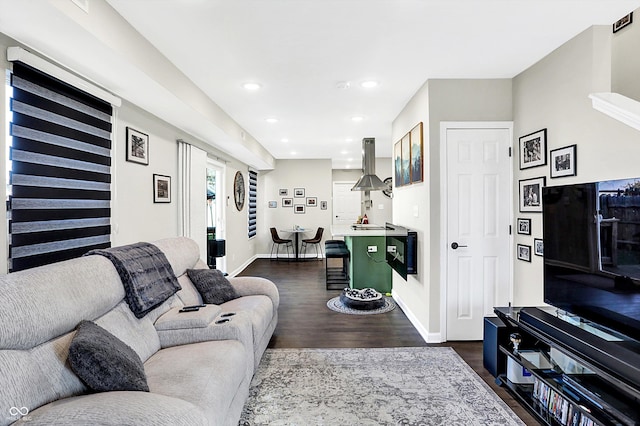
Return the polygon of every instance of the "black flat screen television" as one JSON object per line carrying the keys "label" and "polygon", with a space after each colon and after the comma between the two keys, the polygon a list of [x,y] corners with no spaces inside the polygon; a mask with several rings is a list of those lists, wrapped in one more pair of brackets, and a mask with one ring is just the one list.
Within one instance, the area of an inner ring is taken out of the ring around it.
{"label": "black flat screen television", "polygon": [[640,341],[640,178],[627,179],[556,186],[543,188],[544,272],[544,301],[558,308],[624,334]]}
{"label": "black flat screen television", "polygon": [[408,274],[417,274],[417,233],[399,225],[395,225],[387,222],[385,227],[386,247],[386,261],[392,268],[406,280]]}

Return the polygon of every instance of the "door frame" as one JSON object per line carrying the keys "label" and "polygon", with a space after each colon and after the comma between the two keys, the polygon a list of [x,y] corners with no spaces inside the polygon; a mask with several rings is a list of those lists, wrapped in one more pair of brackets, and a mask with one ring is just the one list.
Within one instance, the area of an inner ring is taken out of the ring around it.
{"label": "door frame", "polygon": [[[447,238],[448,226],[448,208],[447,195],[448,191],[447,146],[447,131],[451,129],[507,129],[509,133],[509,150],[513,154],[513,122],[507,121],[466,122],[442,121],[440,125],[440,231],[439,239],[440,255],[440,342],[447,342],[447,311],[449,247]],[[513,248],[514,240],[513,232],[509,234],[509,255],[508,259],[509,269],[509,303],[513,304],[513,294],[514,252]],[[514,183],[513,178],[513,155],[511,155],[511,166],[509,170],[509,179],[510,187],[508,199],[510,222],[508,226],[512,226],[514,217],[513,200]]]}

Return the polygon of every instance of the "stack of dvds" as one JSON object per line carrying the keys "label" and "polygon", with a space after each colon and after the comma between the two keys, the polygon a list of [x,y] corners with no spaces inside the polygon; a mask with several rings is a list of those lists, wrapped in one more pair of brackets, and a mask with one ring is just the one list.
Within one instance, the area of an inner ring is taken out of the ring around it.
{"label": "stack of dvds", "polygon": [[535,377],[534,384],[533,397],[539,401],[544,408],[552,416],[561,424],[565,426],[594,426],[599,425],[594,420],[587,416],[582,412],[573,404],[572,404],[554,389],[546,383]]}

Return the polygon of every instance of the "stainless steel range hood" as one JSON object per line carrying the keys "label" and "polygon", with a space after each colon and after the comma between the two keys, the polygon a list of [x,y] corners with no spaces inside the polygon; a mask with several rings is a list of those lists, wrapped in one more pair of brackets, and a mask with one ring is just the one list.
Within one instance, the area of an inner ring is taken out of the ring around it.
{"label": "stainless steel range hood", "polygon": [[377,176],[375,174],[375,138],[364,138],[362,142],[363,165],[364,173],[362,177],[358,181],[351,190],[354,191],[364,191],[383,190],[387,189],[387,185]]}

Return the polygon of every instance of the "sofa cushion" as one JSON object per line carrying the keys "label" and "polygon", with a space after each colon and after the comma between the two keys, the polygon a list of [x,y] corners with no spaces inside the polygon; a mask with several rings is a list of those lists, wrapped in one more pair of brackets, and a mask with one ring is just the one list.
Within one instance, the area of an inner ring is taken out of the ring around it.
{"label": "sofa cushion", "polygon": [[213,305],[206,305],[197,311],[189,312],[180,312],[181,308],[173,308],[158,318],[155,323],[155,327],[157,331],[199,328],[207,327],[216,317],[222,310],[219,306]]}
{"label": "sofa cushion", "polygon": [[142,391],[149,391],[143,365],[138,355],[130,347],[101,327],[91,321],[82,321],[79,325],[69,348],[69,362],[72,369],[90,388],[96,391],[117,391],[121,390]]}
{"label": "sofa cushion", "polygon": [[221,271],[214,269],[188,269],[187,273],[190,279],[201,295],[204,303],[220,305],[221,304],[239,297],[234,288],[226,278]]}

